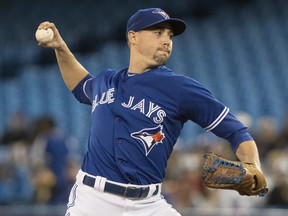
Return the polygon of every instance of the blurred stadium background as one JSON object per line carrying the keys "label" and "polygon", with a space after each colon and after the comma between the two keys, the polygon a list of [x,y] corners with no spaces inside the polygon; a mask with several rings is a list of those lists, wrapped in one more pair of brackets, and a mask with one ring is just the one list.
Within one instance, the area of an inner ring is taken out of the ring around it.
{"label": "blurred stadium background", "polygon": [[[126,43],[125,34],[126,22],[130,15],[140,8],[153,7],[160,7],[167,11],[171,17],[179,17],[187,21],[187,32],[174,40],[174,50],[168,66],[178,73],[192,77],[204,84],[218,99],[224,103],[249,126],[250,130],[258,144],[264,171],[268,172],[268,182],[270,186],[269,196],[262,198],[241,197],[231,192],[208,192],[199,185],[199,166],[203,151],[212,150],[233,157],[226,143],[207,133],[192,123],[186,123],[168,168],[167,182],[163,189],[168,199],[184,215],[214,215],[254,215],[288,215],[288,164],[287,155],[288,131],[287,127],[288,91],[288,0],[183,0],[179,1],[167,0],[123,0],[119,1],[105,0],[51,0],[47,1],[35,0],[0,0],[0,154],[0,216],[29,215],[64,215],[67,193],[86,147],[90,121],[90,108],[77,102],[65,86],[60,76],[53,51],[38,47],[34,34],[40,22],[48,20],[56,24],[63,37],[79,61],[94,75],[106,67],[121,68],[128,66],[129,51]],[[68,157],[67,161],[59,160]],[[69,171],[70,179],[66,179]]]}

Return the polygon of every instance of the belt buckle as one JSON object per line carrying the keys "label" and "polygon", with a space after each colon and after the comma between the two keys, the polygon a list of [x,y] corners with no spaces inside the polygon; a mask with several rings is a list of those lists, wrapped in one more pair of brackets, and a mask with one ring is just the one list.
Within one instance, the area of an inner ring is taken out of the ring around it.
{"label": "belt buckle", "polygon": [[129,189],[133,190],[138,188],[137,187],[129,186],[127,187],[125,187],[124,195],[122,196],[127,197],[126,194],[127,196],[128,189],[131,190]]}

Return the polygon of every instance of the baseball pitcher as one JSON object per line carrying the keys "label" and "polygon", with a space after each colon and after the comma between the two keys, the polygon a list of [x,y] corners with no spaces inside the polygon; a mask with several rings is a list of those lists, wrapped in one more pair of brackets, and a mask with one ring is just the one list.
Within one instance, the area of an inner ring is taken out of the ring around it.
{"label": "baseball pitcher", "polygon": [[[227,106],[220,102],[200,83],[189,77],[177,74],[165,66],[172,52],[173,44],[173,38],[184,32],[186,28],[186,24],[183,20],[172,18],[163,10],[159,8],[149,8],[140,10],[131,16],[127,23],[126,35],[130,52],[130,60],[128,68],[118,69],[106,69],[94,77],[78,62],[64,41],[53,23],[46,21],[39,25],[38,30],[53,29],[53,39],[38,42],[40,46],[54,49],[63,80],[79,102],[91,106],[91,128],[88,144],[88,149],[85,155],[82,166],[77,175],[75,184],[71,191],[67,208],[66,216],[93,216],[97,215],[118,216],[176,216],[180,215],[165,199],[161,194],[161,185],[165,176],[167,162],[182,128],[185,122],[190,120],[220,137],[229,141],[241,163],[248,163],[257,170],[257,174],[252,173],[252,179],[246,187],[250,189],[244,195],[264,195],[267,191],[267,187],[261,168],[257,147],[249,133],[247,127],[235,118]],[[209,172],[209,182],[214,181],[218,169],[228,167],[213,161],[205,164],[209,168],[205,175]],[[238,183],[232,181],[232,186],[239,188],[243,179],[248,172],[247,168],[242,170],[242,175]],[[221,177],[215,184],[221,186]],[[264,181],[258,181],[259,177]]]}

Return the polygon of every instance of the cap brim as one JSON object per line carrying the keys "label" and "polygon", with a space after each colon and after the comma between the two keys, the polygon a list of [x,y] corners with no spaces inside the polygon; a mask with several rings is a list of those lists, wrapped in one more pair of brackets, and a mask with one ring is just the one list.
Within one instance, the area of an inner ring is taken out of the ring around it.
{"label": "cap brim", "polygon": [[172,26],[172,27],[174,35],[175,36],[182,34],[186,29],[186,24],[183,20],[172,18],[166,21]]}
{"label": "cap brim", "polygon": [[171,19],[162,20],[148,25],[142,28],[143,29],[145,29],[156,25],[162,23],[166,22],[170,24],[173,30],[174,36],[176,36],[182,34],[186,29],[186,24],[183,20],[174,18],[169,18]]}

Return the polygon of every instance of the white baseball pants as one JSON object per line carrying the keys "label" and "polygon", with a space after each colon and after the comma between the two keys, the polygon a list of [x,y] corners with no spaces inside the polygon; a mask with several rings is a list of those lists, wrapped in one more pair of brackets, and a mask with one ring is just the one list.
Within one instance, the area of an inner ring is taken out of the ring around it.
{"label": "white baseball pants", "polygon": [[[83,184],[83,177],[87,174],[80,170],[77,175],[76,182],[70,192],[69,201],[67,205],[67,210],[65,216],[132,216],[182,216],[170,205],[166,201],[160,193],[160,189],[158,194],[144,199],[138,200],[133,200],[129,199],[116,195],[104,192],[99,187],[93,188]],[[124,186],[126,184],[120,184]]]}

